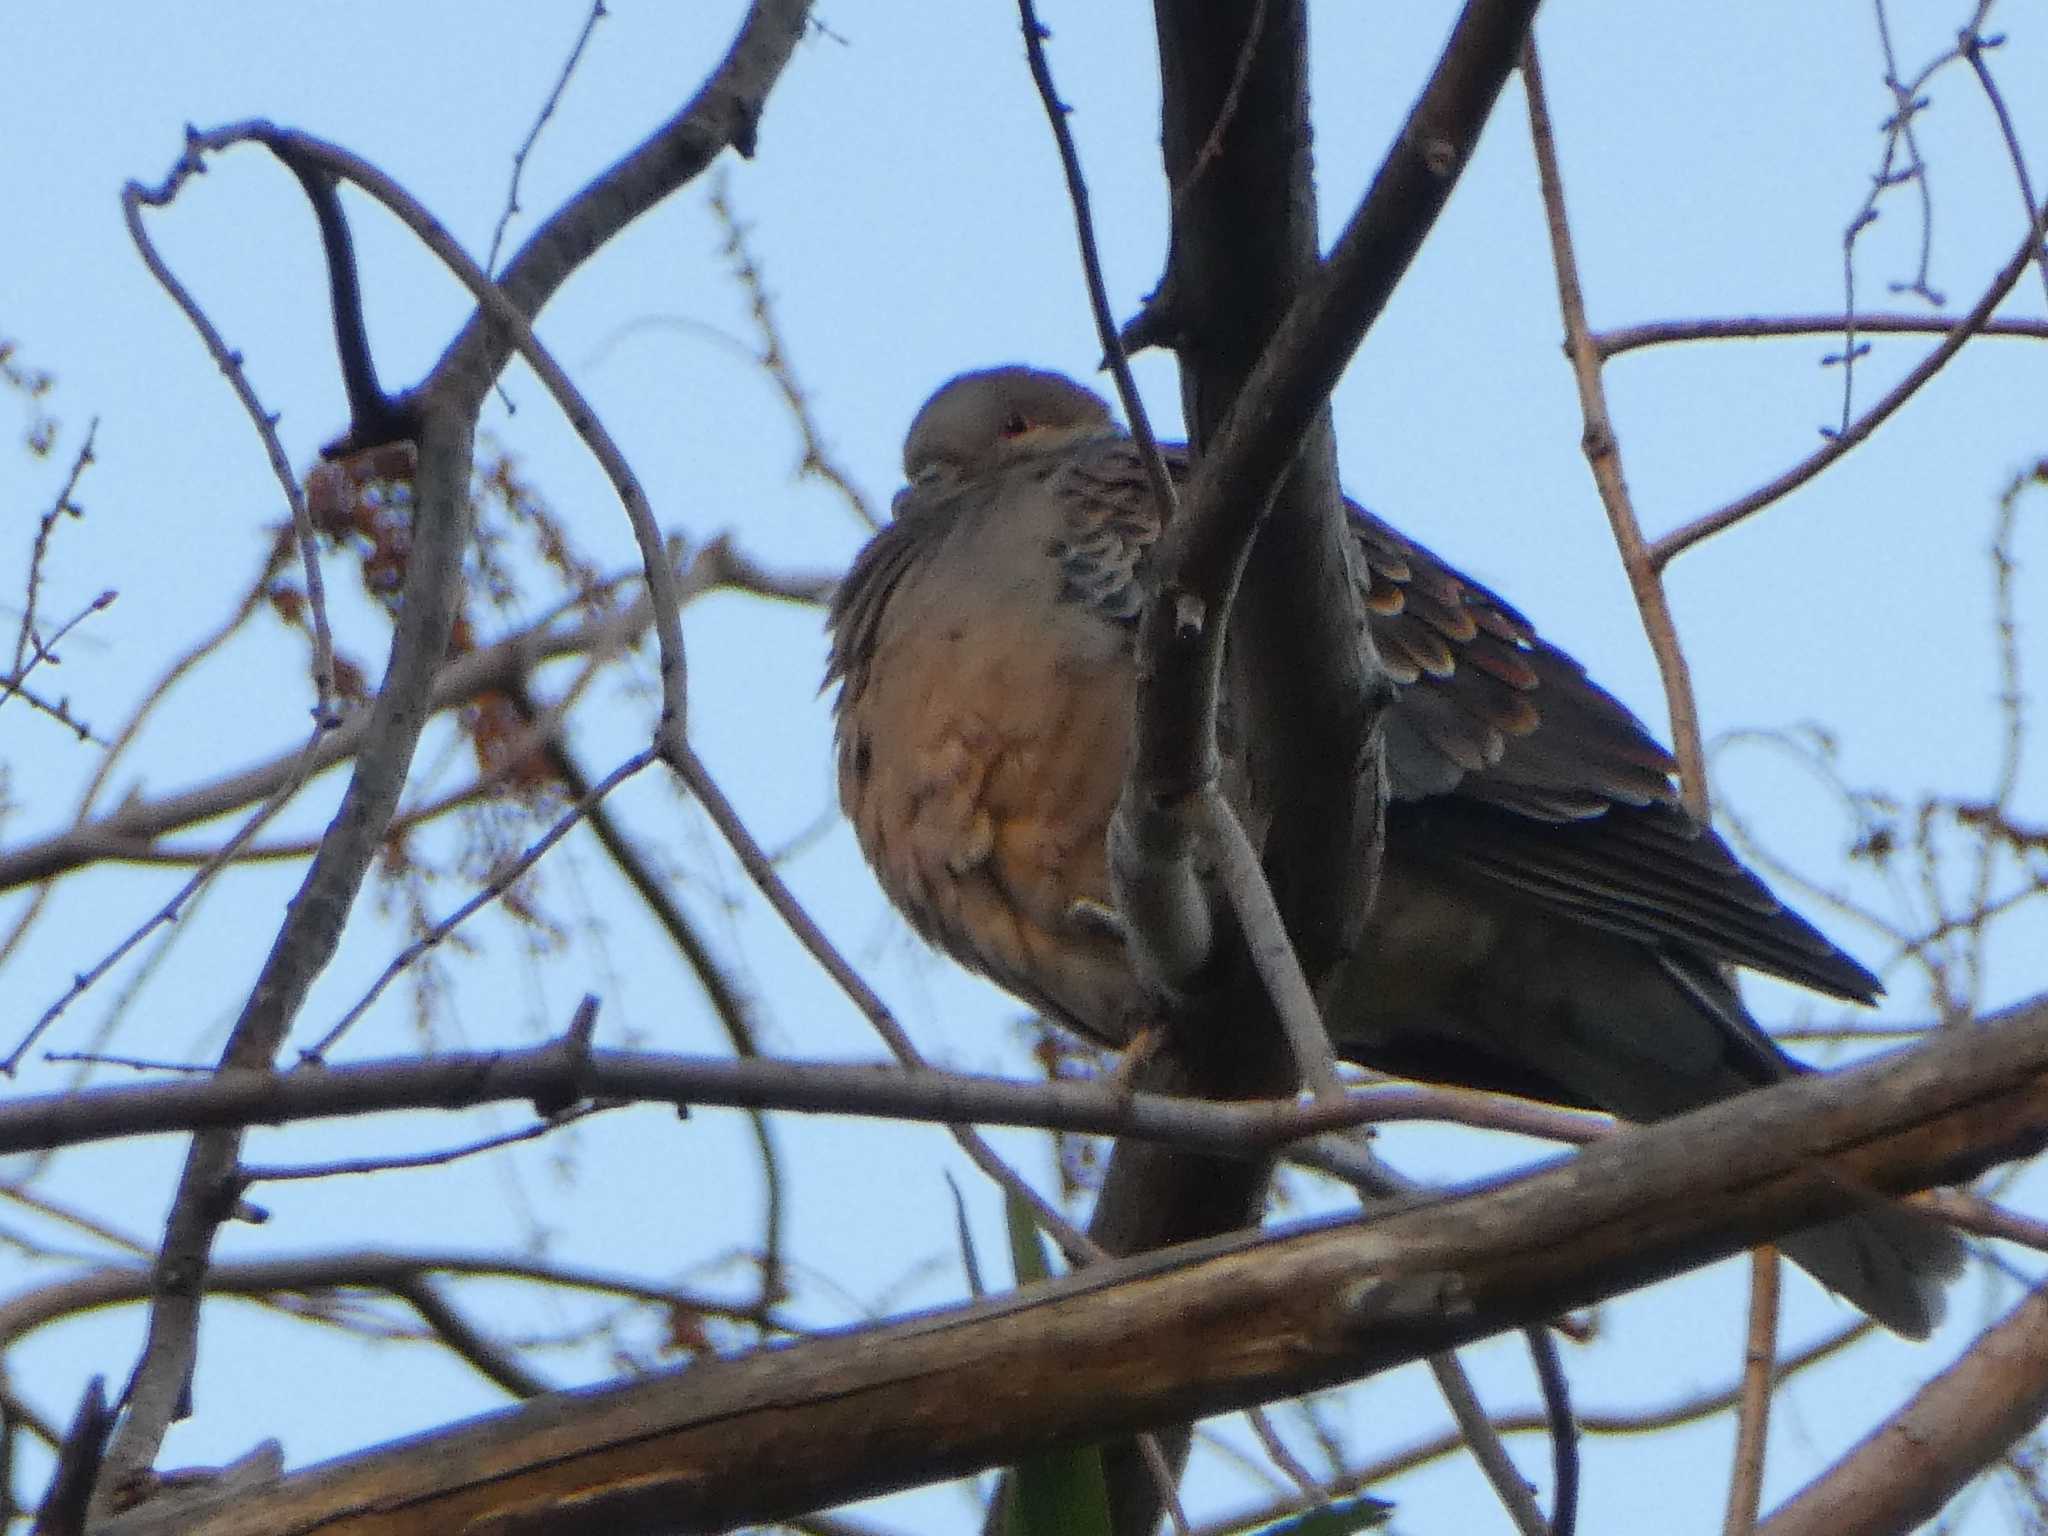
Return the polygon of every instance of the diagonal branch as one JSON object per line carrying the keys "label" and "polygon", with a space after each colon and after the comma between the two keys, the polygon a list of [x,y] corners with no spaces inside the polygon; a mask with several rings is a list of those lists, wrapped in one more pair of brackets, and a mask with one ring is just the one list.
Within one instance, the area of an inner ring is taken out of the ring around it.
{"label": "diagonal branch", "polygon": [[1951,1367],[1926,1384],[1909,1403],[1759,1527],[1757,1536],[1829,1536],[1852,1529],[1862,1536],[1900,1536],[1918,1528],[2001,1452],[2036,1427],[2048,1406],[2048,1296],[2036,1290],[2028,1296]]}
{"label": "diagonal branch", "polygon": [[[1785,315],[1647,322],[1594,332],[1591,340],[1603,360],[1648,347],[1695,342],[1841,335],[1846,317],[1837,314]],[[1866,334],[1946,336],[1959,322],[1947,317],[1871,314],[1858,314],[1853,318],[1856,331]],[[1988,319],[1976,330],[1979,337],[2048,340],[2048,320]]]}
{"label": "diagonal branch", "polygon": [[[428,710],[427,699],[450,636],[468,531],[466,495],[476,386],[489,383],[472,377],[422,409],[416,494],[419,512],[391,656],[342,805],[315,856],[222,1053],[223,1072],[269,1067],[312,983],[334,954],[344,924],[399,799]],[[127,1411],[107,1455],[107,1486],[116,1487],[152,1464],[169,1425],[187,1412],[197,1350],[200,1288],[218,1227],[231,1213],[241,1133],[223,1128],[194,1136],[154,1268],[156,1289],[143,1351],[126,1393]]]}
{"label": "diagonal branch", "polygon": [[[222,1069],[268,1068],[314,979],[324,970],[402,792],[452,626],[468,533],[467,492],[476,411],[518,339],[504,312],[531,317],[562,280],[625,224],[700,170],[729,144],[749,152],[762,104],[793,50],[809,6],[797,0],[762,0],[750,10],[732,49],[696,98],[539,230],[507,270],[503,292],[490,288],[480,309],[406,405],[419,425],[414,538],[390,657],[348,788],[223,1052]],[[106,1458],[107,1487],[136,1476],[153,1461],[170,1423],[187,1411],[197,1346],[198,1298],[218,1226],[229,1216],[241,1133],[223,1128],[194,1137],[158,1254],[147,1338],[126,1396],[128,1409]],[[663,631],[664,743],[680,741],[681,646],[670,644],[675,615],[666,556],[657,539],[644,553]],[[245,132],[278,148],[287,137],[256,124]],[[290,148],[304,151],[312,142],[289,135]],[[592,420],[577,420],[577,427],[590,439]]]}
{"label": "diagonal branch", "polygon": [[[1023,1080],[935,1070],[914,1054],[895,1064],[680,1055],[612,1049],[569,1049],[561,1040],[525,1049],[443,1053],[280,1073],[249,1071],[226,1076],[196,1073],[171,1081],[74,1089],[0,1102],[0,1154],[186,1130],[283,1123],[398,1110],[462,1110],[493,1102],[530,1101],[553,1107],[589,1100],[844,1114],[963,1127],[975,1123],[1131,1137],[1233,1159],[1249,1158],[1307,1138],[1368,1124],[1421,1121],[1461,1124],[1577,1145],[1607,1140],[1617,1128],[1604,1119],[1468,1090],[1390,1084],[1353,1090],[1341,1099],[1299,1104],[1290,1098],[1221,1102],[1131,1091],[1114,1082]],[[1073,1255],[1076,1264],[1090,1257],[1084,1240]]]}
{"label": "diagonal branch", "polygon": [[[1351,947],[1368,914],[1377,879],[1384,785],[1378,724],[1389,686],[1361,619],[1327,402],[1336,381],[1443,204],[1518,51],[1535,0],[1472,0],[1401,136],[1328,263],[1320,265],[1307,88],[1307,12],[1298,0],[1219,8],[1200,0],[1156,0],[1162,81],[1164,165],[1172,192],[1172,250],[1149,330],[1172,341],[1182,366],[1184,416],[1201,465],[1153,561],[1158,583],[1141,624],[1135,750],[1111,834],[1113,861],[1152,843],[1194,848],[1172,825],[1218,777],[1217,727],[1227,640],[1237,675],[1249,799],[1262,823],[1251,829],[1294,950],[1308,979],[1318,982]],[[1119,1146],[1105,1181],[1091,1230],[1116,1252],[1229,1229],[1257,1217],[1269,1172]],[[1270,1092],[1291,1086],[1290,1061],[1256,976],[1239,962],[1142,1075],[1148,1084],[1215,1096]],[[1129,1449],[1113,1449],[1108,1462],[1119,1531],[1145,1531],[1155,1519],[1150,1479]],[[1149,882],[1114,871],[1119,892]]]}
{"label": "diagonal branch", "polygon": [[1663,535],[1652,544],[1648,557],[1658,571],[1691,547],[1758,512],[1813,479],[1869,437],[1932,378],[1977,334],[2032,264],[2048,228],[2048,210],[2031,221],[2019,249],[1994,278],[1978,302],[1895,387],[1816,452],[1762,486]]}
{"label": "diagonal branch", "polygon": [[1684,803],[1698,823],[1708,822],[1708,789],[1701,730],[1689,670],[1658,569],[1653,565],[1626,482],[1619,441],[1609,412],[1601,370],[1602,359],[1591,334],[1565,201],[1555,137],[1534,38],[1527,44],[1522,65],[1530,130],[1556,275],[1566,341],[1584,421],[1583,448],[1663,681]]}
{"label": "diagonal branch", "polygon": [[1574,1308],[1844,1212],[1873,1189],[1891,1193],[1963,1177],[2048,1143],[2048,1008],[2041,1007],[1842,1077],[1797,1079],[1614,1139],[1530,1177],[1370,1219],[1314,1223],[1272,1237],[1247,1233],[1106,1265],[988,1302],[538,1402],[297,1474],[174,1527],[138,1513],[105,1523],[98,1536],[279,1536],[345,1525],[368,1536],[493,1527],[525,1530],[704,1531],[757,1522],[1016,1459],[1050,1444],[1100,1439],[1323,1387]]}

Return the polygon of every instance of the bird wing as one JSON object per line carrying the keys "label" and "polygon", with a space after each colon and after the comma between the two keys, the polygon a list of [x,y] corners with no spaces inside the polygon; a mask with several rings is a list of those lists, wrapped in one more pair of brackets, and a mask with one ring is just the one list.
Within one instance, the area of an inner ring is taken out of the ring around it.
{"label": "bird wing", "polygon": [[[1778,900],[1710,829],[1701,829],[1678,803],[1673,759],[1633,714],[1509,603],[1361,507],[1346,503],[1359,555],[1359,588],[1372,637],[1397,690],[1385,724],[1390,786],[1389,853],[1448,867],[1580,921],[1647,943],[1764,971],[1846,999],[1869,1000],[1881,990],[1876,978]],[[1134,622],[1147,590],[1146,558],[1160,525],[1134,444],[1105,436],[1068,455],[1057,471],[1075,509],[1068,535],[1048,550],[1061,564],[1066,593],[1121,621]],[[1167,462],[1178,480],[1193,472],[1184,450],[1174,449]]]}

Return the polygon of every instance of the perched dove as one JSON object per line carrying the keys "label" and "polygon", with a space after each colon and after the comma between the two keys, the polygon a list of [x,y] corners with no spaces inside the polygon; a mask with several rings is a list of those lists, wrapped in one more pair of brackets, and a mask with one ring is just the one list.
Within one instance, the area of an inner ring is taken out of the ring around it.
{"label": "perched dove", "polygon": [[[1725,968],[1748,966],[1844,1000],[1871,1001],[1877,979],[1785,906],[1678,803],[1671,759],[1631,714],[1503,600],[1353,504],[1363,607],[1397,695],[1385,721],[1391,793],[1380,891],[1356,954],[1325,994],[1327,1022],[1341,1055],[1379,1070],[1657,1120],[1801,1071],[1747,1014]],[[894,520],[858,557],[834,600],[828,682],[835,680],[840,799],[887,894],[924,937],[1056,1019],[1112,1047],[1126,1043],[1154,1009],[1102,910],[1111,899],[1105,837],[1131,751],[1135,621],[1146,598],[1147,556],[1163,522],[1133,444],[1098,396],[1061,375],[1015,367],[963,375],[942,386],[911,423]],[[1940,1318],[1942,1282],[1959,1270],[1963,1250],[1947,1228],[1873,1197],[1867,1210],[1785,1239],[1786,1255],[1895,1332],[1923,1338]]]}

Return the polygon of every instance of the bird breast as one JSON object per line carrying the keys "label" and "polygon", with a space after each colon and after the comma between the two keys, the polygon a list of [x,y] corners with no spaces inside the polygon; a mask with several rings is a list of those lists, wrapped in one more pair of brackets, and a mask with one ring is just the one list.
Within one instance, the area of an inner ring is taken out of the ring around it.
{"label": "bird breast", "polygon": [[1095,609],[1060,598],[1061,572],[1047,531],[1023,519],[958,519],[927,531],[928,546],[899,574],[873,629],[872,650],[839,710],[839,786],[843,806],[889,895],[920,932],[962,961],[1093,1037],[1119,1044],[1133,1029],[1140,998],[1120,945],[1073,917],[1076,902],[1108,902],[1105,838],[1130,753],[1135,681],[1127,629]]}

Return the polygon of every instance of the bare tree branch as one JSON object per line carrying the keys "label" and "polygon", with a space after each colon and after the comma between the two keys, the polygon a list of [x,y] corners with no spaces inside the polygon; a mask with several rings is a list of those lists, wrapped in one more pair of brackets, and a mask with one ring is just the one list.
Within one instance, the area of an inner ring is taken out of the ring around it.
{"label": "bare tree branch", "polygon": [[[420,731],[428,717],[427,700],[450,633],[468,531],[466,495],[475,404],[489,379],[461,377],[421,410],[415,536],[390,660],[343,803],[305,878],[221,1057],[224,1072],[269,1066],[313,980],[324,969],[401,793]],[[241,1143],[238,1130],[202,1131],[191,1147],[156,1262],[157,1298],[151,1309],[147,1340],[125,1396],[127,1410],[108,1453],[108,1486],[116,1487],[150,1465],[171,1423],[189,1411],[190,1382],[196,1361],[199,1290],[216,1232],[233,1209],[231,1186]]]}
{"label": "bare tree branch", "polygon": [[[428,1276],[514,1280],[732,1320],[774,1332],[801,1332],[782,1318],[755,1305],[605,1271],[496,1254],[425,1250],[352,1249],[219,1263],[209,1268],[206,1284],[208,1297],[265,1298],[291,1294],[310,1296],[349,1290],[396,1291],[402,1284]],[[151,1294],[150,1272],[145,1264],[90,1268],[0,1301],[0,1342],[10,1345],[43,1327],[96,1310],[148,1300]]]}
{"label": "bare tree branch", "polygon": [[[1455,1430],[1410,1444],[1349,1469],[1342,1476],[1327,1480],[1316,1501],[1283,1500],[1256,1510],[1242,1510],[1199,1528],[1194,1536],[1230,1536],[1305,1510],[1335,1497],[1375,1487],[1456,1454],[1465,1448],[1464,1436]],[[1591,1435],[1632,1437],[1694,1424],[1730,1410],[1740,1398],[1740,1381],[1726,1388],[1697,1393],[1647,1408],[1587,1410],[1576,1414],[1576,1427]],[[1851,1348],[1874,1332],[1877,1326],[1867,1319],[1838,1330],[1780,1360],[1775,1374],[1780,1382]],[[1493,1418],[1493,1428],[1502,1435],[1555,1433],[1555,1423],[1547,1412],[1518,1411]],[[1561,1536],[1565,1528],[1561,1514],[1555,1527]]]}
{"label": "bare tree branch", "polygon": [[1554,132],[1534,38],[1527,42],[1522,63],[1530,129],[1556,274],[1568,356],[1572,365],[1584,423],[1582,445],[1663,682],[1684,804],[1703,826],[1710,820],[1703,742],[1690,673],[1659,572],[1651,562],[1623,470],[1620,445],[1607,404],[1600,361],[1589,332],[1584,297],[1567,214]]}
{"label": "bare tree branch", "polygon": [[[1844,316],[1820,314],[1800,316],[1756,316],[1721,319],[1694,319],[1648,322],[1593,332],[1590,339],[1599,358],[1606,360],[1647,347],[1694,342],[1840,335],[1844,327]],[[1870,334],[1946,336],[1962,322],[1944,317],[1862,314],[1853,317],[1856,330]],[[1975,332],[1978,337],[2048,340],[2048,320],[1990,319]]]}
{"label": "bare tree branch", "polygon": [[1819,450],[1764,485],[1665,534],[1652,543],[1649,554],[1653,568],[1660,570],[1685,550],[1762,510],[1821,473],[1865,440],[1952,359],[1981,328],[2033,262],[2048,225],[2048,212],[2042,213],[2029,226],[2018,251],[1997,274],[1976,305],[1944,335],[1944,339],[1889,392]]}
{"label": "bare tree branch", "polygon": [[[1423,1120],[1460,1124],[1577,1144],[1601,1142],[1618,1133],[1613,1124],[1575,1113],[1467,1090],[1400,1085],[1357,1088],[1341,1099],[1302,1103],[1284,1099],[1219,1102],[1127,1090],[1118,1084],[1011,1079],[941,1071],[917,1059],[909,1072],[894,1064],[693,1056],[605,1049],[576,1050],[562,1040],[521,1050],[454,1052],[274,1073],[256,1070],[215,1076],[198,1069],[178,1081],[84,1088],[0,1102],[0,1154],[175,1131],[266,1124],[406,1109],[465,1109],[496,1101],[537,1101],[547,1106],[593,1100],[837,1113],[946,1124],[986,1123],[1124,1136],[1235,1158],[1249,1157],[1315,1136],[1368,1124]],[[1093,1246],[1083,1238],[1074,1257],[1085,1263]]]}
{"label": "bare tree branch", "polygon": [[[678,770],[759,891],[805,949],[857,1007],[908,1075],[902,1082],[925,1082],[932,1069],[885,1003],[831,943],[796,898],[702,762],[687,746]],[[964,1153],[991,1180],[1027,1205],[1040,1226],[1076,1264],[1087,1262],[1094,1245],[1001,1158],[961,1112],[943,1114],[949,1133]],[[766,1062],[737,1062],[735,1068],[761,1068]]]}
{"label": "bare tree branch", "polygon": [[[214,781],[156,799],[133,797],[112,813],[51,836],[0,851],[0,891],[45,882],[91,863],[142,858],[158,837],[256,803],[289,782],[300,761],[300,748]],[[603,660],[631,646],[648,627],[652,610],[645,595],[618,612],[561,629],[550,618],[447,662],[436,678],[428,706],[437,713],[468,703],[487,692],[515,690],[543,661],[580,654]],[[679,594],[685,603],[704,592],[731,589],[788,601],[817,602],[830,587],[829,577],[770,571],[753,563],[722,538],[702,547],[680,579]],[[323,735],[313,753],[312,777],[349,758],[362,744],[370,718],[363,712]],[[126,727],[115,742],[118,749],[132,734]]]}
{"label": "bare tree branch", "polygon": [[83,1536],[86,1516],[108,1437],[113,1427],[113,1409],[106,1403],[103,1378],[91,1378],[60,1446],[47,1492],[36,1514],[31,1536]]}
{"label": "bare tree branch", "polygon": [[527,135],[512,157],[512,171],[507,188],[505,204],[494,227],[483,268],[487,272],[494,272],[504,236],[512,218],[522,210],[519,198],[520,185],[526,163],[542,132],[552,118],[600,21],[607,16],[604,0],[594,0],[590,12],[570,49],[556,80],[543,102]]}
{"label": "bare tree branch", "polygon": [[1737,1405],[1736,1444],[1723,1531],[1725,1536],[1749,1536],[1756,1528],[1765,1466],[1771,1398],[1775,1385],[1781,1266],[1774,1248],[1760,1247],[1751,1254],[1751,1289],[1740,1397]]}
{"label": "bare tree branch", "polygon": [[[1005,1461],[1044,1444],[1094,1440],[1328,1385],[1567,1309],[1844,1211],[1869,1190],[1895,1191],[1955,1178],[2048,1141],[2048,1007],[1841,1077],[1794,1080],[1612,1140],[1533,1177],[1366,1221],[1319,1222],[1287,1235],[1230,1237],[1104,1266],[972,1307],[536,1403],[462,1427],[303,1472],[180,1527],[189,1536],[291,1536],[352,1511],[363,1533],[434,1532],[519,1511],[526,1530],[694,1531],[766,1519]],[[155,1536],[147,1508],[105,1525],[99,1536]]]}
{"label": "bare tree branch", "polygon": [[262,406],[244,369],[240,353],[229,347],[202,307],[157,251],[142,219],[142,209],[168,206],[191,177],[203,170],[201,137],[188,128],[186,150],[165,181],[153,190],[131,180],[122,191],[123,214],[132,239],[146,267],[193,326],[249,418],[289,508],[293,536],[298,549],[312,622],[315,726],[326,726],[334,715],[334,659],[318,545],[304,491],[276,432],[275,417]]}
{"label": "bare tree branch", "polygon": [[1949,1368],[1929,1382],[1899,1411],[1758,1528],[1758,1536],[1832,1536],[1851,1530],[1862,1536],[1902,1536],[1935,1516],[1950,1498],[1996,1456],[2037,1425],[2048,1406],[2048,1297],[2035,1291]]}
{"label": "bare tree branch", "polygon": [[[1158,582],[1141,623],[1135,752],[1112,829],[1112,860],[1177,839],[1174,812],[1217,778],[1216,721],[1225,662],[1258,685],[1239,689],[1250,801],[1264,825],[1255,832],[1289,938],[1307,976],[1318,982],[1352,946],[1369,913],[1377,878],[1385,783],[1378,724],[1389,686],[1362,620],[1326,402],[1335,383],[1442,206],[1517,54],[1535,0],[1469,3],[1409,120],[1327,263],[1320,264],[1308,117],[1305,7],[1286,0],[1221,11],[1198,0],[1158,0],[1164,160],[1173,199],[1173,247],[1151,320],[1181,359],[1184,415],[1201,466],[1152,560]],[[1223,1230],[1252,1218],[1262,1202],[1268,1170],[1219,1166],[1135,1146],[1117,1149],[1091,1228],[1116,1252]],[[1141,1072],[1140,1081],[1216,1096],[1271,1092],[1288,1083],[1289,1063],[1256,975],[1236,971]],[[1117,1530],[1139,1534],[1154,1523],[1150,1486],[1126,1450],[1113,1449],[1107,1461]],[[1119,891],[1144,884],[1124,871],[1115,878]]]}
{"label": "bare tree branch", "polygon": [[[343,804],[309,870],[222,1057],[223,1069],[269,1065],[313,979],[323,970],[401,793],[451,627],[468,527],[466,495],[476,410],[515,342],[531,340],[530,327],[506,321],[533,314],[564,277],[612,234],[731,144],[750,150],[761,103],[792,51],[808,6],[788,0],[763,0],[751,9],[732,50],[694,101],[542,228],[508,267],[502,290],[481,275],[480,311],[406,404],[418,425],[414,537],[389,663]],[[194,1139],[159,1253],[147,1341],[126,1395],[127,1410],[108,1453],[107,1471],[114,1487],[150,1464],[171,1421],[186,1412],[197,1341],[197,1297],[239,1151],[239,1132],[217,1129]],[[605,461],[635,517],[662,638],[664,719],[656,740],[672,750],[682,739],[682,663],[672,575],[644,504],[615,455]],[[288,156],[317,156],[323,145],[258,127],[248,132]],[[466,278],[477,274],[452,240],[437,250]],[[532,345],[521,348],[561,396],[565,380],[549,376],[544,353]],[[588,442],[606,441],[591,416],[573,421]],[[396,188],[378,178],[369,188],[397,207]],[[411,227],[431,238],[432,223],[414,206]]]}
{"label": "bare tree branch", "polygon": [[470,917],[502,895],[609,795],[612,791],[655,761],[654,749],[648,748],[624,761],[572,803],[539,838],[514,859],[504,864],[457,908],[420,935],[389,962],[364,995],[303,1054],[307,1062],[321,1061],[349,1028],[368,1011],[390,982],[447,938]]}
{"label": "bare tree branch", "polygon": [[1533,1493],[1508,1454],[1473,1386],[1453,1353],[1444,1350],[1427,1357],[1428,1364],[1463,1439],[1521,1536],[1547,1536],[1550,1530]]}

